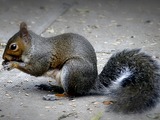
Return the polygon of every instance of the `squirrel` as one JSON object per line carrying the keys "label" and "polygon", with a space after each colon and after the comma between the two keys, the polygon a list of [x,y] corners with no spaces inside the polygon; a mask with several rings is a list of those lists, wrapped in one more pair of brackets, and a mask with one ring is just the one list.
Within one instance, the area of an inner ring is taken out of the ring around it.
{"label": "squirrel", "polygon": [[37,77],[40,76],[48,76],[54,78],[57,82],[60,87],[64,90],[65,95],[72,96],[84,95],[95,94],[106,95],[114,102],[108,106],[109,109],[115,112],[123,113],[127,114],[132,113],[142,113],[151,109],[155,107],[159,100],[160,94],[160,78],[159,67],[158,62],[149,55],[145,53],[140,51],[140,49],[123,50],[112,55],[104,67],[101,73],[98,76],[97,67],[97,60],[95,51],[93,47],[89,41],[84,37],[78,34],[72,33],[66,33],[58,35],[53,37],[47,38],[42,37],[27,29],[27,25],[24,21],[20,25],[20,30],[14,35],[10,38],[8,42],[4,51],[3,56],[4,62],[3,60],[2,64],[5,70],[12,70],[14,67],[26,73]]}

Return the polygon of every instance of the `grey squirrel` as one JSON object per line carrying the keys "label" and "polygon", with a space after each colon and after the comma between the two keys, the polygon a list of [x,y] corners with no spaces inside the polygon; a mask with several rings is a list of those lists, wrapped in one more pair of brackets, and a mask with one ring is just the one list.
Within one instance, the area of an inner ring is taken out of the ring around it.
{"label": "grey squirrel", "polygon": [[157,62],[150,56],[142,52],[138,49],[124,50],[113,55],[111,57],[104,67],[101,73],[98,76],[97,67],[97,60],[95,51],[93,47],[87,39],[80,35],[72,33],[67,33],[48,38],[42,37],[27,29],[26,23],[22,22],[20,25],[20,30],[14,35],[9,40],[6,46],[3,56],[4,61],[2,63],[4,69],[9,70],[16,68],[24,72],[37,77],[45,75],[49,76],[55,79],[59,85],[64,91],[65,95],[72,96],[94,94],[100,94],[104,95],[109,96],[113,103],[109,105],[110,110],[127,114],[132,113],[142,113],[156,106],[159,100],[160,80],[159,66]]}

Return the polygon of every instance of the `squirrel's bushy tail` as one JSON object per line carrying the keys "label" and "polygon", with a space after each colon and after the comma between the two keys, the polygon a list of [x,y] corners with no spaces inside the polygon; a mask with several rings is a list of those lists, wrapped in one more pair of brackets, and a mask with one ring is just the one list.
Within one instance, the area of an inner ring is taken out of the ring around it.
{"label": "squirrel's bushy tail", "polygon": [[113,102],[113,104],[109,105],[110,109],[116,112],[127,113],[141,113],[155,107],[159,100],[160,80],[159,66],[155,60],[153,60],[151,56],[147,55],[139,50],[140,49],[136,49],[132,50],[125,50],[116,54],[111,57],[103,69],[98,78],[97,87],[96,89],[99,91],[106,92],[109,96]]}

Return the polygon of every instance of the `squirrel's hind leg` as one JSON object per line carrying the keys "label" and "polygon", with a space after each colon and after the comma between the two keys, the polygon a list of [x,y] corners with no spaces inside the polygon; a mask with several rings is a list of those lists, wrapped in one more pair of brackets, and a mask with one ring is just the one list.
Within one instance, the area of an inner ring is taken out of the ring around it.
{"label": "squirrel's hind leg", "polygon": [[97,70],[92,66],[94,66],[93,64],[89,64],[89,62],[84,60],[81,58],[73,58],[66,61],[66,62],[61,69],[61,72],[60,81],[65,93],[66,92],[69,96],[79,96],[88,94],[88,93],[95,83],[95,82],[97,75]]}
{"label": "squirrel's hind leg", "polygon": [[48,100],[52,101],[67,98],[71,98],[77,96],[85,95],[88,94],[88,93],[95,83],[95,82],[97,75],[97,69],[95,69],[93,64],[91,64],[87,61],[82,59],[83,58],[74,58],[67,60],[61,69],[57,70],[57,69],[50,73],[54,73],[52,75],[56,80],[61,87],[63,88],[64,92],[63,94],[55,94],[44,96],[44,100]]}

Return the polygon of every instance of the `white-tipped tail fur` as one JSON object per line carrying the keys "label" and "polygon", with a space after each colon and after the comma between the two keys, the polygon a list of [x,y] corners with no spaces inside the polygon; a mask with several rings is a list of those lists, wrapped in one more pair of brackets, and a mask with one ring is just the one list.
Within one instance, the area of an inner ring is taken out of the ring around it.
{"label": "white-tipped tail fur", "polygon": [[115,81],[112,81],[112,82],[109,87],[110,90],[114,90],[115,88],[115,90],[119,88],[120,86],[121,88],[121,82],[123,82],[125,78],[126,79],[133,73],[128,69],[130,68],[126,67],[123,69],[122,70]]}

